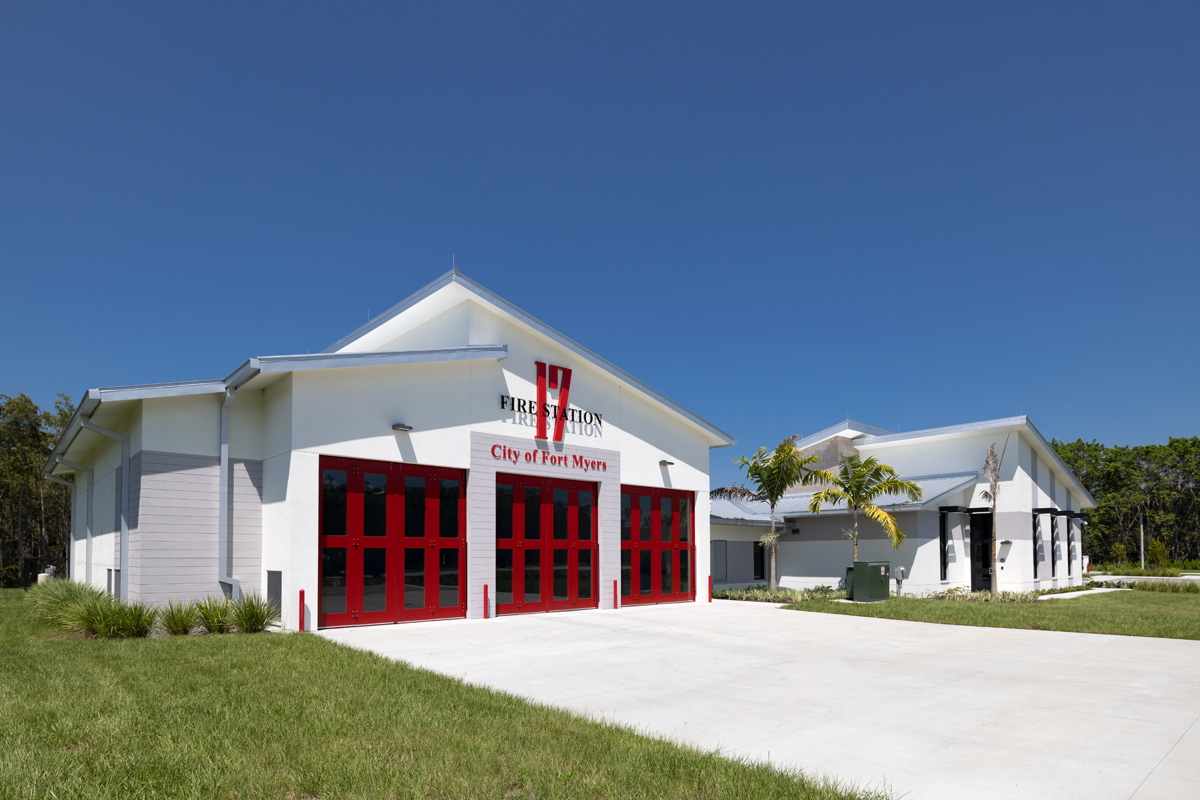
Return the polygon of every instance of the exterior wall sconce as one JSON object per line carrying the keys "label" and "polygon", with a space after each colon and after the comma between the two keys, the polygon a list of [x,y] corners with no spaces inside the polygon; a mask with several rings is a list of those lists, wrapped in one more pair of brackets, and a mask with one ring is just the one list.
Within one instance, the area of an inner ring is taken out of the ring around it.
{"label": "exterior wall sconce", "polygon": [[674,465],[675,462],[664,459],[659,461],[659,465],[662,467],[666,467]]}
{"label": "exterior wall sconce", "polygon": [[392,425],[392,432],[409,432],[413,430],[412,426],[397,422]]}
{"label": "exterior wall sconce", "polygon": [[1004,545],[1012,545],[1012,540],[1009,540],[1005,539],[1007,540],[1003,540],[999,543],[1003,546]]}

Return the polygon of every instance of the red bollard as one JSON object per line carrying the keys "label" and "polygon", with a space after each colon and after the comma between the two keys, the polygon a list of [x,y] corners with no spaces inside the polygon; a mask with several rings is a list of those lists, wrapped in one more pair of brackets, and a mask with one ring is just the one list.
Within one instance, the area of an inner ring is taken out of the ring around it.
{"label": "red bollard", "polygon": [[489,619],[488,585],[484,583],[483,590],[484,618],[485,619]]}
{"label": "red bollard", "polygon": [[618,584],[617,580],[613,580],[613,599],[614,609],[618,609],[619,607]]}
{"label": "red bollard", "polygon": [[708,602],[711,603],[713,598],[712,595],[712,586],[713,584],[712,577],[711,574],[708,578]]}
{"label": "red bollard", "polygon": [[305,630],[304,623],[305,608],[304,601],[305,594],[303,589],[299,589],[299,631],[302,632]]}

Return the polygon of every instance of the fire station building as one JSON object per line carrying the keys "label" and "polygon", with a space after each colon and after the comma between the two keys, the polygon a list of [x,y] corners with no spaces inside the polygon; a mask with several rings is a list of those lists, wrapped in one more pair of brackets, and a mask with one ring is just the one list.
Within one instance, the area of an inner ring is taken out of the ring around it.
{"label": "fire station building", "polygon": [[693,601],[709,577],[709,449],[735,444],[732,437],[632,376],[454,270],[318,354],[250,358],[220,380],[89,389],[45,467],[46,475],[74,485],[70,576],[107,588],[121,598],[157,602],[259,592],[279,601],[285,626],[311,628]]}

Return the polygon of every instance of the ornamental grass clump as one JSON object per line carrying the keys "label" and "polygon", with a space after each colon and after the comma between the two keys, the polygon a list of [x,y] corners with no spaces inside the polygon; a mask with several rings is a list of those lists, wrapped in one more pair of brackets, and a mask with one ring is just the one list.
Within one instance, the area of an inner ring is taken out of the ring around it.
{"label": "ornamental grass clump", "polygon": [[742,589],[720,589],[713,592],[714,599],[720,599],[789,604],[818,599],[841,599],[845,597],[845,592],[828,586],[822,586],[801,590],[779,587],[772,590],[768,586],[760,584]]}
{"label": "ornamental grass clump", "polygon": [[278,607],[272,602],[255,593],[250,593],[230,603],[230,614],[234,625],[240,633],[258,633],[279,624],[280,614]]}
{"label": "ornamental grass clump", "polygon": [[160,615],[160,621],[164,630],[168,635],[177,636],[188,636],[196,626],[197,620],[197,612],[194,604],[172,601],[162,608]]}
{"label": "ornamental grass clump", "polygon": [[97,588],[80,582],[67,579],[56,579],[31,586],[26,597],[31,604],[30,613],[32,617],[46,623],[53,629],[65,632],[77,632],[74,628],[74,621],[77,615],[74,607],[84,601],[90,599],[107,598],[108,594]]}
{"label": "ornamental grass clump", "polygon": [[229,633],[232,629],[233,623],[229,599],[223,597],[216,597],[210,596],[195,604],[197,618],[201,627],[211,634]]}
{"label": "ornamental grass clump", "polygon": [[994,593],[989,591],[969,591],[962,587],[954,587],[943,592],[924,595],[924,599],[942,600],[972,603],[1004,603],[1008,604],[1021,603],[1031,603],[1037,601],[1039,593],[1032,592],[999,591]]}

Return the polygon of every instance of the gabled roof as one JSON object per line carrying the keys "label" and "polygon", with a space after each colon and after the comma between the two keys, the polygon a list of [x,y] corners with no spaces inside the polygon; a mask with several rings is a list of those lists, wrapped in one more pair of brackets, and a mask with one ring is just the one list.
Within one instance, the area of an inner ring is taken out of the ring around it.
{"label": "gabled roof", "polygon": [[[909,511],[935,508],[946,498],[976,484],[981,479],[976,472],[920,476],[911,479],[920,486],[924,494],[924,499],[916,502],[909,501],[904,495],[886,495],[876,499],[876,505],[894,511]],[[736,500],[722,498],[710,500],[710,517],[723,524],[770,524],[770,506],[763,500]],[[785,495],[776,506],[776,520],[813,516],[808,508],[815,491]],[[849,513],[843,503],[827,504],[821,506],[822,514],[844,514]]]}
{"label": "gabled roof", "polygon": [[710,437],[710,447],[721,447],[735,444],[737,439],[575,341],[454,269],[448,272],[372,320],[325,348],[322,353],[335,353],[343,350],[438,292],[449,287],[456,286],[464,290],[480,302],[495,309],[535,332],[553,341],[601,371],[708,433]]}

